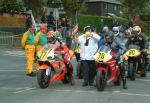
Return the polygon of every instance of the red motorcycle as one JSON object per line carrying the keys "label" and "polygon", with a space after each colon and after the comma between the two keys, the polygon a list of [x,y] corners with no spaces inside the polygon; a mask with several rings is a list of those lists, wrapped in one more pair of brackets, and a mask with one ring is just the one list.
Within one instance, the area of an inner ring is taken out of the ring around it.
{"label": "red motorcycle", "polygon": [[73,51],[69,50],[64,54],[63,55],[57,52],[56,50],[57,46],[56,45],[48,44],[44,46],[42,50],[37,53],[38,62],[39,66],[39,71],[37,75],[37,80],[40,87],[43,88],[43,89],[48,87],[50,83],[58,81],[62,81],[64,84],[71,83],[69,84],[74,85],[73,71],[73,68],[71,62],[70,62],[74,54]]}
{"label": "red motorcycle", "polygon": [[99,92],[100,91],[104,91],[104,89],[107,83],[108,84],[113,83],[115,85],[120,85],[121,83],[121,76],[120,71],[121,73],[119,66],[116,65],[116,61],[117,62],[113,56],[116,53],[112,51],[109,47],[105,46],[103,46],[103,48],[102,46],[94,56],[95,59],[97,63],[97,67],[96,82],[96,86]]}

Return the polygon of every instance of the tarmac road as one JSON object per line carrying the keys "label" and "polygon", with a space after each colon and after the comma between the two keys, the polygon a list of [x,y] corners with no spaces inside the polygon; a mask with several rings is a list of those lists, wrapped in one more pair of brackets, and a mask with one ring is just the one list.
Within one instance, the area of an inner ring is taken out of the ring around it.
{"label": "tarmac road", "polygon": [[[121,86],[114,86],[110,85],[106,87],[104,92],[98,92],[96,88],[94,87],[82,87],[82,80],[76,78],[75,81],[76,82],[75,86],[65,85],[67,84],[62,84],[61,82],[57,82],[52,84],[46,89],[42,89],[38,86],[36,77],[29,77],[25,75],[25,69],[24,71],[25,65],[25,60],[24,51],[20,49],[15,49],[1,48],[0,51],[0,103],[150,103],[150,73],[148,73],[148,76],[143,78],[139,77],[137,77],[136,81],[132,81],[128,80],[128,88],[127,90],[123,90]],[[73,63],[75,67],[76,62],[74,60]],[[74,72],[76,72],[75,69]]]}

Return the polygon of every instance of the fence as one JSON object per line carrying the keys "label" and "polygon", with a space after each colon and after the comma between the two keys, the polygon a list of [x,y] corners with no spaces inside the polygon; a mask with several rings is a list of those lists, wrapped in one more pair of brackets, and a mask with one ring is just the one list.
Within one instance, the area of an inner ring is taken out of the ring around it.
{"label": "fence", "polygon": [[0,31],[0,45],[7,45],[15,47],[20,47],[21,37],[22,39],[22,34],[14,35],[14,33],[10,32],[4,32]]}

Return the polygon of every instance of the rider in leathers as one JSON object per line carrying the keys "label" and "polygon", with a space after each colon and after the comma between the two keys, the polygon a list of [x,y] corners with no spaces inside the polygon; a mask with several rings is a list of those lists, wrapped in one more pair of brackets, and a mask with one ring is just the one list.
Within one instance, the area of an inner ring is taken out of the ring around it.
{"label": "rider in leathers", "polygon": [[130,44],[135,45],[136,45],[140,47],[140,50],[144,58],[139,59],[138,63],[140,64],[138,68],[139,72],[140,71],[144,70],[144,65],[141,64],[144,64],[140,62],[143,61],[140,59],[146,60],[145,51],[146,41],[142,35],[141,34],[141,28],[138,26],[134,26],[132,30],[131,36],[129,38],[126,44],[126,48],[129,49],[129,45],[132,45]]}
{"label": "rider in leathers", "polygon": [[[67,69],[67,73],[71,76],[72,82],[71,80],[71,85],[74,85],[73,70],[73,69],[72,65],[70,65],[70,61],[66,60],[64,57],[67,52],[68,54],[69,49],[65,43],[61,40],[60,40],[58,36],[55,35],[55,32],[52,31],[48,32],[47,37],[48,35],[48,38],[49,44],[53,44],[57,46],[55,51],[63,56],[61,57],[63,58],[59,58],[63,60],[62,61],[66,61],[67,61],[67,62],[67,64],[66,62],[65,62],[66,68],[67,66],[67,65],[68,62],[69,63],[69,69],[68,67]],[[72,53],[70,56],[73,55]]]}
{"label": "rider in leathers", "polygon": [[98,48],[100,48],[102,46],[106,45],[111,48],[114,52],[116,52],[116,54],[114,56],[115,60],[116,58],[117,64],[118,65],[119,65],[121,69],[121,75],[123,83],[123,89],[127,89],[126,81],[127,73],[125,72],[127,72],[126,68],[124,68],[123,64],[123,60],[121,59],[123,54],[125,51],[125,47],[120,38],[116,37],[114,37],[114,34],[110,33],[109,33],[105,35],[104,39],[99,40],[98,44]]}

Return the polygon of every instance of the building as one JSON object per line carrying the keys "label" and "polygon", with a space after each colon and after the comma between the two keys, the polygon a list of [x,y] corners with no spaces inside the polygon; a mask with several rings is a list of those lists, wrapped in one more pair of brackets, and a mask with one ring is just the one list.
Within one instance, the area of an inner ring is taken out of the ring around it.
{"label": "building", "polygon": [[114,15],[118,16],[121,14],[119,13],[121,4],[119,1],[115,0],[86,0],[87,8],[86,12],[87,14],[98,15],[103,16],[110,15],[114,16],[112,15],[116,16]]}

